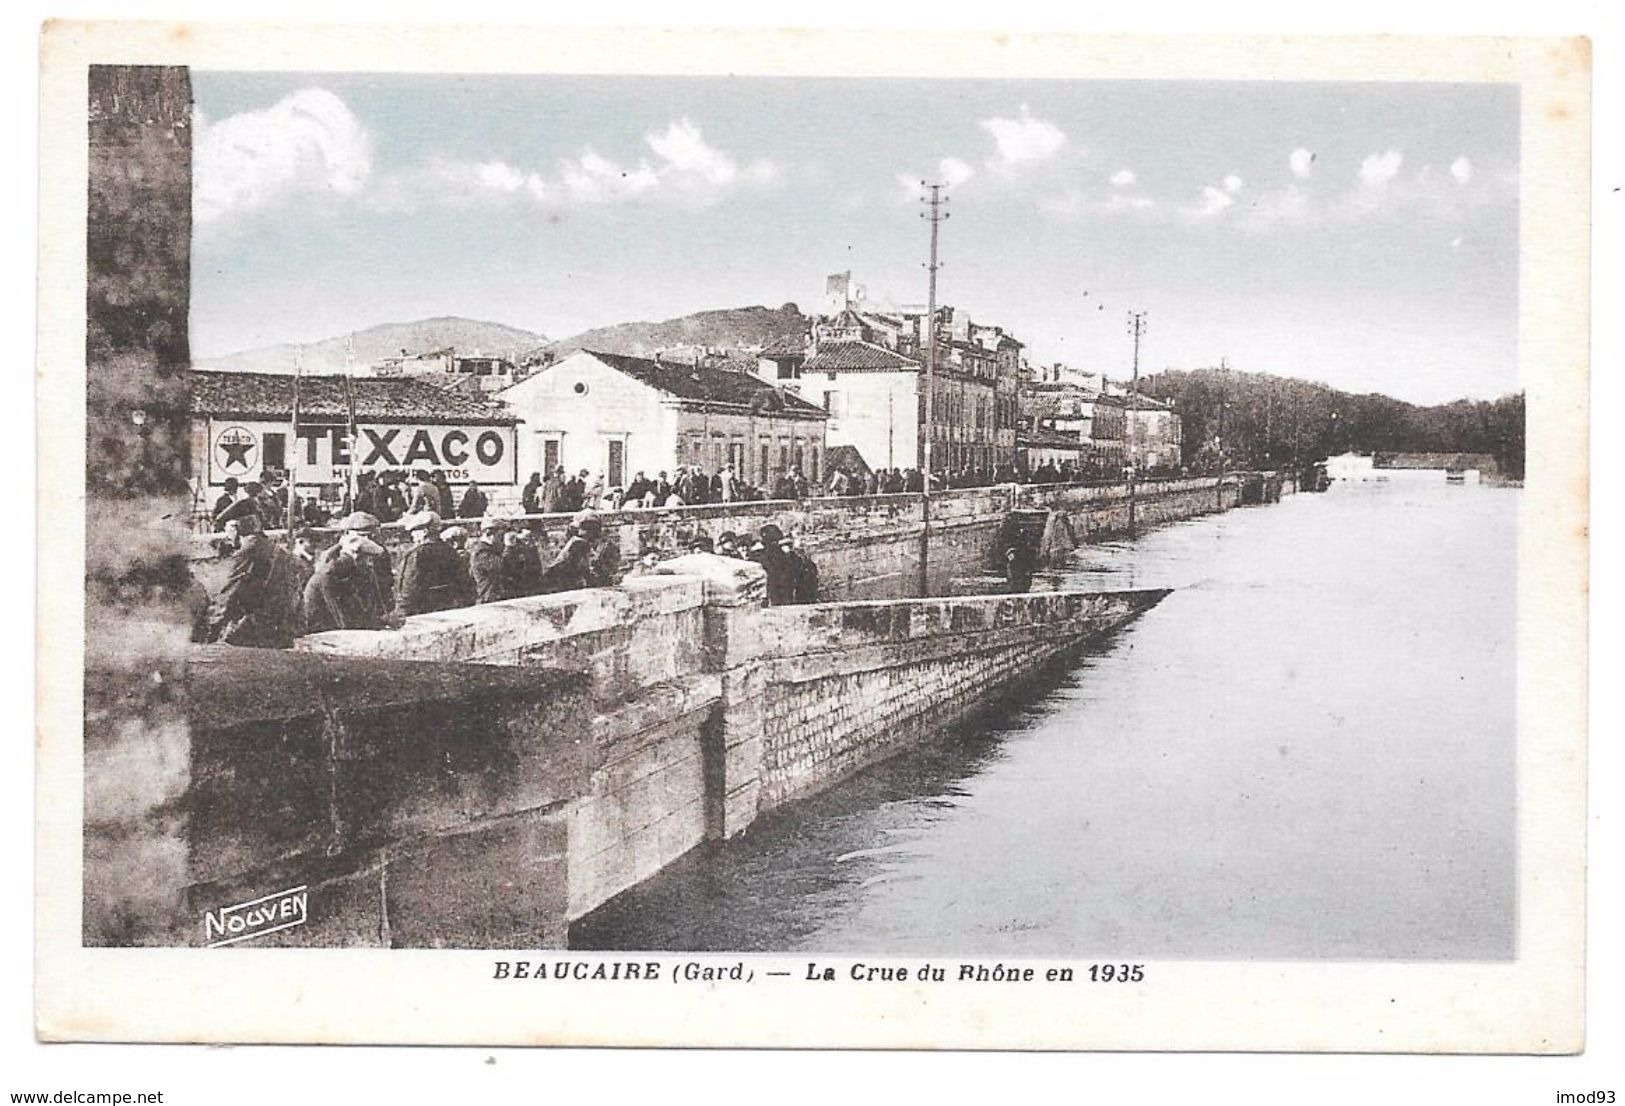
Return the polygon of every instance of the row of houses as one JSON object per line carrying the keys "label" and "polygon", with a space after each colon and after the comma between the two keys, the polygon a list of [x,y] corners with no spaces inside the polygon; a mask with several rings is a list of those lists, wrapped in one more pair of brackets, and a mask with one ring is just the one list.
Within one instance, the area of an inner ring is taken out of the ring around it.
{"label": "row of houses", "polygon": [[[768,488],[781,474],[798,473],[815,486],[828,482],[833,455],[842,468],[923,468],[927,439],[937,470],[990,473],[1017,462],[1031,468],[1089,457],[1127,463],[1131,452],[1145,468],[1179,462],[1178,413],[1147,397],[1131,396],[1102,379],[1056,367],[1033,371],[1022,358],[1023,344],[1001,327],[976,322],[960,308],[939,306],[933,328],[924,306],[880,307],[868,303],[848,272],[828,277],[822,309],[805,334],[785,336],[744,358],[678,361],[582,350],[524,374],[496,358],[460,357],[450,350],[392,358],[362,376],[305,376],[298,383],[299,424],[294,427],[295,379],[286,375],[195,370],[192,393],[194,482],[200,489],[258,479],[268,470],[291,470],[307,494],[330,493],[356,469],[442,469],[452,484],[508,488],[556,468],[602,474],[608,487],[626,486],[639,471],[650,475],[692,464],[714,473],[729,465],[746,482]],[[936,344],[928,405],[925,346],[933,329]]]}
{"label": "row of houses", "polygon": [[1179,467],[1183,453],[1183,432],[1179,413],[1168,403],[1125,388],[1099,374],[1084,372],[1060,364],[1031,370],[1022,385],[1020,451],[1024,461],[1031,469],[1046,463],[1058,465],[1091,461],[1114,467],[1133,465],[1144,472]]}

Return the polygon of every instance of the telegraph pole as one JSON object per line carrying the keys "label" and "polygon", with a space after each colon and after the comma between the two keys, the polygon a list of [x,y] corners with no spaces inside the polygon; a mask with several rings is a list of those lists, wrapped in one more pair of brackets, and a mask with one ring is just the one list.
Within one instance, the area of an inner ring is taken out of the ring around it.
{"label": "telegraph pole", "polygon": [[1138,391],[1140,342],[1145,330],[1145,311],[1129,312],[1129,331],[1133,340],[1133,353],[1131,385],[1128,408],[1128,509],[1128,534],[1133,537],[1136,526],[1136,496],[1137,458],[1135,449],[1136,441],[1136,406]]}
{"label": "telegraph pole", "polygon": [[938,256],[939,229],[941,222],[950,216],[941,209],[948,199],[942,195],[943,184],[927,184],[922,181],[922,186],[929,194],[921,199],[929,209],[920,215],[930,223],[930,241],[928,269],[928,298],[925,335],[925,418],[923,454],[924,468],[922,487],[922,522],[919,595],[923,597],[929,594],[929,579],[928,574],[931,482],[933,474],[933,444],[935,424],[934,379],[936,351],[937,274],[940,267]]}
{"label": "telegraph pole", "polygon": [[1219,473],[1216,491],[1216,504],[1218,509],[1223,510],[1223,492],[1225,473],[1224,428],[1224,419],[1228,393],[1227,382],[1229,367],[1226,358],[1222,357],[1219,369],[1221,376],[1220,400],[1218,418]]}

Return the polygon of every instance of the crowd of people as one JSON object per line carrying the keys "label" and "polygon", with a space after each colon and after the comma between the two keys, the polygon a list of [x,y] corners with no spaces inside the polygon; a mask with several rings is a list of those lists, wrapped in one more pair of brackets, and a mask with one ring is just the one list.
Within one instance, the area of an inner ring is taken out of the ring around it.
{"label": "crowd of people", "polygon": [[[712,473],[692,464],[658,472],[652,479],[641,469],[623,487],[607,485],[603,473],[595,475],[584,469],[572,475],[561,466],[546,474],[532,473],[521,491],[519,509],[526,515],[664,508],[722,503],[804,499],[819,494],[836,497],[923,492],[927,483],[921,468],[885,468],[857,472],[833,467],[821,489],[795,468],[779,470],[762,486],[749,482],[729,464]],[[286,529],[290,519],[289,500],[293,497],[292,525],[322,527],[360,511],[388,524],[429,510],[444,519],[477,520],[490,513],[494,502],[478,484],[471,483],[458,494],[442,471],[420,470],[412,473],[396,470],[358,474],[354,494],[340,487],[330,488],[328,497],[296,496],[285,471],[268,471],[260,481],[226,480],[205,521],[217,533],[230,523],[252,514],[266,530]],[[929,483],[932,491],[1010,484],[1094,483],[1124,480],[1128,474],[1118,460],[1091,455],[1078,462],[963,467],[934,473]],[[1139,478],[1202,474],[1201,468],[1188,470],[1161,466],[1140,471]]]}
{"label": "crowd of people", "polygon": [[602,520],[586,511],[572,521],[565,542],[546,565],[529,529],[495,517],[483,517],[476,526],[447,525],[436,511],[421,509],[399,520],[412,541],[398,567],[381,539],[382,520],[366,511],[353,511],[334,524],[339,540],[318,552],[315,533],[306,527],[294,532],[290,549],[267,534],[258,516],[248,511],[228,521],[225,532],[233,547],[226,582],[204,611],[194,611],[193,635],[196,640],[265,647],[288,647],[296,636],[336,629],[381,629],[399,625],[408,616],[481,603],[611,584],[620,576],[618,545],[602,540]]}
{"label": "crowd of people", "polygon": [[[296,494],[285,472],[267,471],[262,481],[227,480],[208,518],[230,549],[231,567],[219,596],[203,598],[195,612],[194,639],[285,648],[296,636],[333,629],[377,629],[393,626],[409,615],[519,597],[612,584],[621,576],[617,543],[604,540],[599,512],[749,501],[803,499],[818,492],[799,470],[781,470],[763,488],[751,484],[727,464],[713,474],[691,465],[649,476],[639,470],[623,489],[583,470],[571,476],[563,467],[531,475],[520,496],[524,515],[572,513],[567,540],[545,566],[531,529],[518,520],[495,516],[489,496],[475,483],[456,496],[443,471],[359,473],[353,494],[325,502]],[[754,561],[766,573],[769,604],[817,602],[818,580],[814,562],[771,522],[751,536],[725,531],[714,540],[700,533],[689,549]],[[1014,483],[1076,483],[1123,479],[1126,473],[1113,461],[1091,456],[1080,463],[968,467],[932,475],[932,490]],[[922,492],[926,478],[919,468],[887,468],[856,473],[835,467],[822,490],[832,497]],[[398,521],[413,539],[398,567],[380,539],[381,526]],[[318,552],[314,527],[338,531],[338,541]],[[294,537],[285,548],[266,532],[291,528]],[[1029,575],[1026,565],[1015,565],[1015,577]],[[1140,476],[1179,474],[1156,469]]]}
{"label": "crowd of people", "polygon": [[[355,510],[333,524],[339,540],[319,551],[315,531],[302,526],[286,547],[270,535],[256,511],[241,511],[225,522],[224,540],[231,543],[228,576],[216,597],[198,593],[191,630],[194,641],[284,649],[298,636],[332,630],[376,630],[396,627],[412,615],[510,599],[614,584],[621,576],[618,542],[605,538],[601,517],[585,508],[574,515],[563,543],[545,565],[529,526],[489,515],[470,525],[448,525],[435,510],[413,511],[399,521],[412,540],[398,564],[381,539],[383,521],[369,512]],[[725,530],[714,540],[702,533],[690,539],[688,550],[753,561],[766,573],[766,600],[771,605],[817,602],[819,592],[816,565],[778,525],[761,526],[754,539]],[[651,556],[632,571],[651,571],[659,559]]]}
{"label": "crowd of people", "polygon": [[290,519],[290,497],[293,501],[292,522],[294,526],[324,527],[334,519],[360,512],[373,516],[383,523],[397,522],[408,515],[431,511],[443,518],[478,519],[486,514],[492,502],[478,484],[470,483],[460,496],[455,493],[443,471],[420,470],[413,473],[398,470],[358,474],[354,496],[334,486],[326,500],[294,493],[286,470],[268,470],[261,480],[244,482],[227,477],[209,513],[208,523],[215,532],[224,532],[228,524],[252,514],[266,530],[287,528]]}

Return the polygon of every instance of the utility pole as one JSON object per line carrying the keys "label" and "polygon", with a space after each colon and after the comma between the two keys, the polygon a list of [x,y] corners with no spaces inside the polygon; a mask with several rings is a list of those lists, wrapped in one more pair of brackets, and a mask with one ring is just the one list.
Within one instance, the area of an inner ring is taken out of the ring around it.
{"label": "utility pole", "polygon": [[284,520],[288,545],[291,551],[294,545],[299,502],[297,469],[300,425],[301,389],[303,370],[302,347],[295,347],[295,371],[293,385],[291,428],[291,447],[287,452],[285,458],[286,463],[287,501]]}
{"label": "utility pole", "polygon": [[1128,460],[1129,464],[1127,481],[1128,503],[1128,534],[1133,537],[1136,526],[1136,480],[1137,476],[1136,433],[1140,343],[1145,329],[1145,311],[1129,312],[1129,331],[1133,340],[1133,354],[1131,384],[1128,408]]}
{"label": "utility pole", "polygon": [[1227,397],[1228,393],[1227,379],[1229,368],[1226,358],[1221,357],[1219,371],[1221,375],[1220,400],[1218,418],[1218,436],[1219,470],[1216,492],[1216,505],[1219,510],[1223,509],[1223,491],[1226,465],[1224,435],[1224,424],[1225,410],[1228,405]]}
{"label": "utility pole", "polygon": [[948,199],[942,195],[943,184],[927,184],[922,181],[922,187],[930,193],[921,199],[929,209],[920,215],[930,223],[930,241],[928,269],[928,298],[925,335],[925,418],[923,454],[924,468],[922,487],[922,521],[919,593],[922,598],[930,593],[928,574],[931,482],[933,474],[933,444],[935,424],[934,378],[936,354],[937,275],[940,265],[938,258],[939,229],[941,222],[950,216],[941,209]]}

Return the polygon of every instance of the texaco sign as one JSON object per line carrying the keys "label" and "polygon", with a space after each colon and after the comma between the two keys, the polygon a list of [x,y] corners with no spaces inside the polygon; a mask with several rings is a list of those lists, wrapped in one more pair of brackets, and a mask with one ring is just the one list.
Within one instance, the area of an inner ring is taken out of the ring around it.
{"label": "texaco sign", "polygon": [[514,427],[510,425],[391,424],[361,423],[356,428],[357,441],[353,449],[347,426],[302,424],[295,440],[290,423],[211,420],[210,485],[219,485],[230,476],[242,481],[259,479],[264,465],[294,466],[300,485],[340,483],[347,479],[352,465],[363,471],[404,470],[442,471],[453,483],[512,484],[518,479]]}

